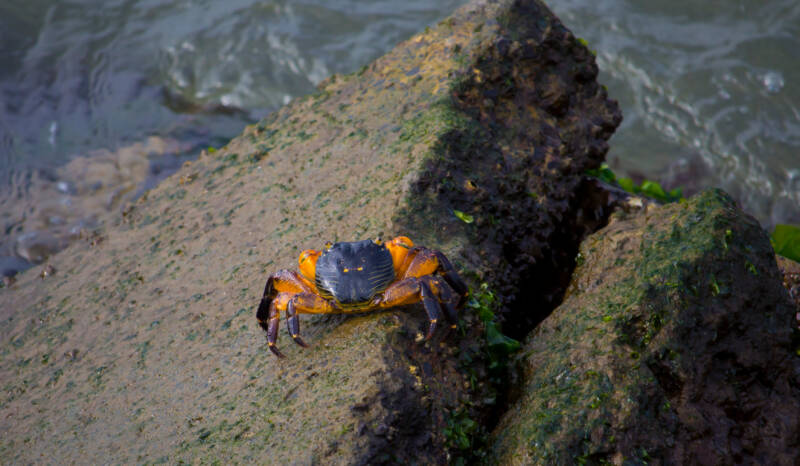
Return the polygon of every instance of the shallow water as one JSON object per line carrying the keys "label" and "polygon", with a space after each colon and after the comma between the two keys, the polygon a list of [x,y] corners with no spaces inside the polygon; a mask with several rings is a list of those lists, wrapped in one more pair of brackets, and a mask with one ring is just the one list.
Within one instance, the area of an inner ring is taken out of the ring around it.
{"label": "shallow water", "polygon": [[[315,84],[330,74],[351,72],[390,49],[394,44],[446,16],[464,1],[408,2],[327,0],[308,1],[116,0],[5,0],[0,5],[0,260],[3,273],[24,266],[19,257],[36,262],[89,229],[207,146],[221,146],[245,126],[299,95],[312,92]],[[668,187],[682,185],[690,192],[709,185],[719,185],[730,192],[767,227],[775,223],[800,223],[800,4],[792,0],[754,3],[736,0],[691,1],[561,0],[548,3],[564,22],[597,53],[601,80],[622,104],[625,120],[612,141],[609,162],[620,173],[662,181]]]}

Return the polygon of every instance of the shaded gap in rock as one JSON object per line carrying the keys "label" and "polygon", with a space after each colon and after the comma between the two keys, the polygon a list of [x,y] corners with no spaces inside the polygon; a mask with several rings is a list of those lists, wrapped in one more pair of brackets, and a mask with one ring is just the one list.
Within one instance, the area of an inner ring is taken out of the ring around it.
{"label": "shaded gap in rock", "polygon": [[[542,258],[535,263],[529,263],[519,269],[518,291],[507,304],[507,309],[504,313],[504,333],[517,340],[522,340],[561,303],[575,267],[579,246],[586,237],[606,226],[610,215],[619,203],[620,197],[610,192],[596,179],[584,177],[570,203],[569,215],[552,236],[547,250],[542,251]],[[506,246],[506,258],[511,262],[520,254],[511,243]]]}
{"label": "shaded gap in rock", "polygon": [[[596,179],[585,177],[579,186],[572,200],[569,212],[573,214],[563,222],[553,238],[550,249],[544,252],[542,259],[519,270],[519,281],[516,285],[519,291],[507,304],[506,311],[502,314],[504,334],[522,342],[532,330],[560,305],[576,265],[576,258],[581,242],[590,235],[606,226],[611,213],[617,208],[622,197],[606,189],[604,185]],[[484,424],[488,431],[492,431],[505,413],[516,401],[521,393],[521,382],[514,367],[508,367],[504,379],[507,383],[499,387],[496,408],[490,412]],[[507,258],[510,262],[518,254],[513,247],[507,247],[508,254]]]}

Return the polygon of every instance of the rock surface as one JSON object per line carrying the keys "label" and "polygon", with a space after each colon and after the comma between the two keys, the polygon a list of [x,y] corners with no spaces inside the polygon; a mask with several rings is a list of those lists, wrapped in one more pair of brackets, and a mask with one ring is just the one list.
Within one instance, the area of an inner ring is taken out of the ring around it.
{"label": "rock surface", "polygon": [[[315,95],[295,101],[245,132],[221,150],[205,154],[145,195],[100,235],[72,245],[0,291],[0,457],[12,463],[57,463],[210,462],[214,460],[284,464],[374,464],[384,462],[444,463],[453,440],[444,432],[455,415],[465,420],[486,410],[480,353],[482,330],[466,313],[461,333],[423,343],[415,341],[427,322],[420,307],[351,317],[303,317],[300,330],[313,348],[301,349],[290,344],[282,330],[279,342],[288,359],[279,361],[269,353],[254,315],[268,273],[295,265],[300,250],[336,241],[405,234],[421,244],[444,251],[471,284],[485,282],[507,302],[523,287],[535,295],[559,296],[565,282],[562,266],[571,262],[582,232],[576,225],[577,192],[584,170],[599,166],[621,114],[595,80],[597,70],[592,54],[538,1],[475,1],[353,75],[330,77]],[[532,287],[519,280],[538,276]]]}
{"label": "rock surface", "polygon": [[615,214],[607,227],[582,242],[577,267],[564,302],[530,336],[523,350],[525,385],[521,396],[495,429],[493,449],[500,464],[569,464],[610,462],[616,464],[796,464],[800,442],[800,356],[794,353],[792,338],[794,318],[793,305],[784,288],[767,235],[754,219],[742,213],[725,193],[712,189],[694,197],[688,203],[646,208],[637,214]]}
{"label": "rock surface", "polygon": [[[783,284],[789,294],[790,298],[794,301],[796,312],[797,329],[800,330],[800,264],[794,261],[776,254],[776,258],[778,265],[783,277]],[[800,351],[800,342],[798,342],[798,351]]]}

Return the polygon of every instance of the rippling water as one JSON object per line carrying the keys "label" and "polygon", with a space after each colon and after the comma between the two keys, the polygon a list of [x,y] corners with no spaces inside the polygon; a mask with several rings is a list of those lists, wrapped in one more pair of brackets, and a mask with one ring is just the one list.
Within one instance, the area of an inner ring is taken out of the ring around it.
{"label": "rippling water", "polygon": [[[0,262],[29,248],[18,239],[36,243],[36,232],[47,231],[51,246],[99,221],[92,209],[112,211],[208,145],[220,146],[248,124],[295,97],[313,91],[314,85],[329,74],[354,71],[405,38],[444,17],[465,1],[319,0],[315,1],[197,0],[5,0],[0,3],[0,222]],[[689,191],[716,184],[730,192],[765,225],[800,222],[800,4],[794,0],[759,2],[739,0],[689,1],[561,0],[548,3],[567,25],[596,51],[603,81],[622,105],[625,120],[612,141],[609,161],[618,172],[660,180],[670,187],[683,184]]]}
{"label": "rippling water", "polygon": [[65,162],[70,156],[96,148],[111,148],[155,134],[222,143],[240,131],[243,125],[287,102],[290,98],[313,91],[314,85],[332,72],[349,72],[387,51],[396,43],[454,9],[461,2],[444,0],[431,9],[426,1],[393,2],[389,1],[270,1],[76,0],[66,1],[4,0],[0,5],[0,132],[0,173],[5,175],[18,168]]}
{"label": "rippling water", "polygon": [[554,10],[576,34],[585,38],[596,52],[601,73],[600,79],[621,103],[625,119],[611,142],[610,161],[624,172],[641,174],[673,186],[683,185],[692,190],[711,185],[720,186],[736,197],[746,209],[768,227],[776,223],[800,223],[800,39],[800,2],[789,0],[758,2],[740,0],[690,1],[560,0],[551,4]]}

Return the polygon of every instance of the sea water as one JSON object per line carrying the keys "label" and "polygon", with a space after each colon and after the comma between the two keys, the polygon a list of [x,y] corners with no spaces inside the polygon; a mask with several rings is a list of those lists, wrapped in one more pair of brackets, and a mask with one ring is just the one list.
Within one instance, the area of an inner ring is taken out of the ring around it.
{"label": "sea water", "polygon": [[[5,275],[38,261],[94,228],[107,212],[116,212],[207,146],[222,146],[245,127],[299,95],[310,93],[328,74],[353,72],[409,36],[444,18],[465,1],[319,0],[315,1],[197,0],[5,0],[0,3],[0,270]],[[723,187],[767,228],[777,223],[800,223],[800,1],[755,2],[740,0],[691,1],[555,0],[547,3],[577,36],[585,39],[598,58],[601,81],[621,104],[625,119],[611,141],[608,163],[620,175],[659,181],[668,188],[683,186],[687,194],[711,185]]]}

